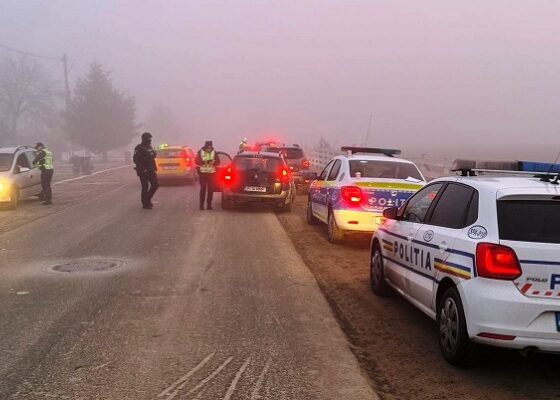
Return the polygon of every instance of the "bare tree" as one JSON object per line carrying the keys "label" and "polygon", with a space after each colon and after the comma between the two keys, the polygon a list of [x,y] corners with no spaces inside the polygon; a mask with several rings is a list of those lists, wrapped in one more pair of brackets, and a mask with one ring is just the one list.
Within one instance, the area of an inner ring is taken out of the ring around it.
{"label": "bare tree", "polygon": [[5,57],[0,60],[0,144],[9,140],[17,142],[21,125],[26,122],[35,125],[49,125],[57,113],[55,104],[56,98],[52,83],[48,76],[37,61],[21,55],[21,57]]}

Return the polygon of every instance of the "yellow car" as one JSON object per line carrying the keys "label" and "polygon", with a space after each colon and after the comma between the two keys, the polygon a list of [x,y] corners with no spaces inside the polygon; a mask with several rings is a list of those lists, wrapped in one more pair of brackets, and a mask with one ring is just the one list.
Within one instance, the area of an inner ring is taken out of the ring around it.
{"label": "yellow car", "polygon": [[188,184],[193,184],[197,178],[197,171],[195,163],[195,154],[191,148],[187,146],[165,146],[157,149],[156,152],[157,176],[161,182],[169,182],[173,181],[180,182],[184,182]]}

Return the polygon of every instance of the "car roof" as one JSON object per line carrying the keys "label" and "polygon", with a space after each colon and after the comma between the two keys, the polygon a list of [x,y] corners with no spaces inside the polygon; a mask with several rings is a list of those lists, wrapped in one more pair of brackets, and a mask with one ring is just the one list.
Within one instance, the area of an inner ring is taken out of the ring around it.
{"label": "car roof", "polygon": [[551,183],[542,181],[537,177],[508,176],[490,175],[483,175],[479,176],[452,176],[435,179],[431,182],[444,181],[452,181],[466,184],[481,191],[506,191],[511,194],[516,192],[520,194],[526,194],[529,192],[537,194],[549,194],[552,192],[558,192],[560,195],[560,185],[555,185]]}
{"label": "car roof", "polygon": [[356,153],[351,155],[341,155],[337,157],[345,158],[349,160],[367,160],[376,161],[393,162],[397,162],[410,164],[415,165],[412,161],[400,158],[386,156],[384,155],[376,155],[360,153]]}
{"label": "car roof", "polygon": [[20,150],[34,150],[30,147],[24,147],[20,146],[18,147],[0,147],[0,153],[5,154],[13,154]]}

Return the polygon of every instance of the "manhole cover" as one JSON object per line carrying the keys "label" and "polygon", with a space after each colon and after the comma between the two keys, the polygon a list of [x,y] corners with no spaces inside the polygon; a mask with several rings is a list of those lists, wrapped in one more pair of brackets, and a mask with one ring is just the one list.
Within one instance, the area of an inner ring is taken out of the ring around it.
{"label": "manhole cover", "polygon": [[73,262],[59,265],[57,265],[50,269],[57,272],[73,273],[74,272],[82,273],[86,273],[104,271],[120,267],[123,263],[122,261],[110,260],[81,260]]}

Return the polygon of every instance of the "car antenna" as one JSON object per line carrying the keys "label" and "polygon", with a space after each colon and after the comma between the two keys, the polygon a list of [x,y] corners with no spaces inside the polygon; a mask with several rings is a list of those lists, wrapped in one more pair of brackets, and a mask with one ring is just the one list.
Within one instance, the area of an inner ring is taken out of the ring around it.
{"label": "car antenna", "polygon": [[541,181],[545,182],[549,182],[556,185],[560,183],[558,181],[560,176],[560,171],[558,171],[558,173],[555,179],[551,181],[551,177],[550,175],[559,158],[560,158],[560,150],[554,161],[550,166],[548,171],[546,175],[540,179]]}

